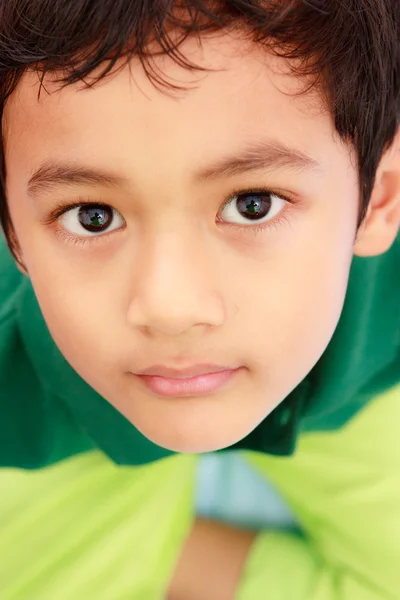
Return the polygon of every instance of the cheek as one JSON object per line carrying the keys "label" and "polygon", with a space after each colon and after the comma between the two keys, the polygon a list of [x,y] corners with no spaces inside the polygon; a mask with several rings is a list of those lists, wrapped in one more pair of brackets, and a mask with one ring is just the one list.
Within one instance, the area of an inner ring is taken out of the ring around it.
{"label": "cheek", "polygon": [[328,235],[305,235],[278,257],[274,256],[258,274],[257,283],[248,281],[246,289],[257,289],[257,293],[242,296],[243,306],[247,306],[248,319],[244,321],[247,342],[263,378],[278,401],[293,390],[308,373],[320,358],[331,340],[338,323],[344,303],[352,257],[352,243],[351,233],[332,232]]}
{"label": "cheek", "polygon": [[310,369],[317,362],[329,343],[337,326],[344,304],[352,260],[357,216],[356,204],[353,197],[343,195],[342,203],[334,203],[334,198],[328,200],[316,215],[316,220],[311,220],[302,234],[298,252],[293,252],[290,261],[286,263],[286,279],[288,286],[285,299],[290,325],[294,333],[291,337],[293,345],[297,347],[298,355],[302,363],[311,362]]}
{"label": "cheek", "polygon": [[67,360],[84,379],[90,379],[102,364],[103,373],[107,365],[111,363],[117,336],[121,339],[121,332],[116,330],[122,326],[118,321],[117,302],[124,297],[124,292],[119,285],[121,279],[118,275],[120,268],[119,264],[107,270],[104,266],[107,260],[97,263],[94,269],[89,261],[83,262],[72,248],[55,243],[51,236],[45,235],[38,224],[24,217],[24,211],[19,209],[17,204],[15,209],[16,229],[24,260],[46,323],[56,344]]}
{"label": "cheek", "polygon": [[[123,341],[121,328],[116,315],[112,310],[117,301],[119,291],[108,283],[98,280],[95,284],[89,280],[86,285],[79,284],[73,277],[69,276],[67,266],[63,276],[62,269],[55,269],[47,260],[47,268],[42,265],[41,269],[32,269],[30,273],[38,301],[50,332],[57,346],[66,359],[79,374],[92,385],[96,383],[97,378],[111,377],[113,372],[114,357],[117,351],[117,340]],[[105,291],[113,289],[113,298]]]}
{"label": "cheek", "polygon": [[308,368],[311,369],[325,350],[333,335],[341,315],[346,292],[350,265],[350,260],[345,264],[340,261],[334,260],[334,255],[322,253],[309,262],[309,268],[303,272],[301,278],[296,278],[296,287],[293,292],[295,300],[291,306],[296,308],[297,318],[291,319],[292,334],[292,347],[297,349],[297,355],[303,364],[312,363]]}

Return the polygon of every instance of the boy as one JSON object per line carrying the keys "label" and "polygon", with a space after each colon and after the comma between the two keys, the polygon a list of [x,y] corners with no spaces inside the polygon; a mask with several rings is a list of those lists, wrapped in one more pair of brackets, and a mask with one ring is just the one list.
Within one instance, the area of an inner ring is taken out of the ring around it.
{"label": "boy", "polygon": [[[3,480],[3,598],[127,598],[214,599],[367,600],[400,597],[398,562],[400,554],[400,445],[397,432],[400,398],[400,20],[398,0],[327,1],[179,3],[90,0],[5,0],[1,2],[0,43],[3,166],[0,208],[3,230],[19,270],[4,245],[1,249],[0,365]],[[246,459],[281,492],[297,519],[301,532],[266,529],[257,533],[194,518],[195,454],[227,449],[247,450]]]}

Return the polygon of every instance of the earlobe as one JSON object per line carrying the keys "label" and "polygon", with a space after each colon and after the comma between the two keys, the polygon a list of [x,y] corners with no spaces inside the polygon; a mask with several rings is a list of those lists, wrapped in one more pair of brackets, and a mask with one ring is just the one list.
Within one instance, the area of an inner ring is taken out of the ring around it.
{"label": "earlobe", "polygon": [[394,242],[400,230],[400,129],[391,147],[383,157],[379,166],[367,214],[358,232],[354,248],[354,255],[362,257],[377,256],[388,251]]}

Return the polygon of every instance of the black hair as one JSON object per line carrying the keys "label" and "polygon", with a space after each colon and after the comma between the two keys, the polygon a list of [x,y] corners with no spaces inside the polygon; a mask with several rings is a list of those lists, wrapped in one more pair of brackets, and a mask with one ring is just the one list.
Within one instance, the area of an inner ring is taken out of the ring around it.
{"label": "black hair", "polygon": [[[392,144],[400,122],[400,0],[226,0],[35,0],[0,0],[0,115],[23,74],[29,69],[35,70],[42,82],[47,72],[60,73],[60,82],[65,86],[81,81],[91,86],[111,72],[119,59],[138,57],[148,76],[155,85],[183,89],[163,79],[153,68],[151,57],[165,52],[182,66],[194,70],[207,70],[187,61],[178,48],[186,38],[235,28],[245,33],[251,41],[286,59],[296,75],[312,82],[308,89],[317,85],[323,95],[339,136],[356,149],[360,196],[359,226],[365,218],[379,163],[383,153]],[[16,258],[17,243],[7,204],[6,191],[6,168],[3,145],[0,140],[0,220],[10,248]]]}

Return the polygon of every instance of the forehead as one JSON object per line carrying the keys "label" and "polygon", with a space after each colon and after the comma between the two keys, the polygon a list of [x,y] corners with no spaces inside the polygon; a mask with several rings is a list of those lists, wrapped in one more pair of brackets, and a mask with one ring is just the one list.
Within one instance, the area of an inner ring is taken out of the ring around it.
{"label": "forehead", "polygon": [[185,56],[197,65],[213,69],[209,72],[190,72],[176,64],[170,57],[162,56],[154,58],[154,65],[163,78],[188,89],[176,92],[157,89],[149,80],[137,59],[89,89],[77,83],[61,89],[53,74],[47,74],[39,99],[39,82],[37,74],[30,72],[25,74],[6,107],[4,117],[4,130],[6,151],[17,147],[22,161],[24,155],[45,159],[49,152],[61,152],[72,157],[80,152],[87,156],[99,159],[102,153],[120,155],[123,147],[132,146],[150,156],[154,149],[154,160],[158,160],[161,153],[166,162],[171,154],[171,145],[179,147],[182,155],[200,159],[209,148],[210,140],[216,153],[237,141],[238,137],[256,137],[264,131],[270,136],[301,147],[306,153],[332,142],[333,127],[331,118],[316,90],[305,95],[299,95],[306,82],[291,75],[284,61],[245,41],[226,35],[218,35],[203,40],[201,46],[192,38],[180,47]]}

